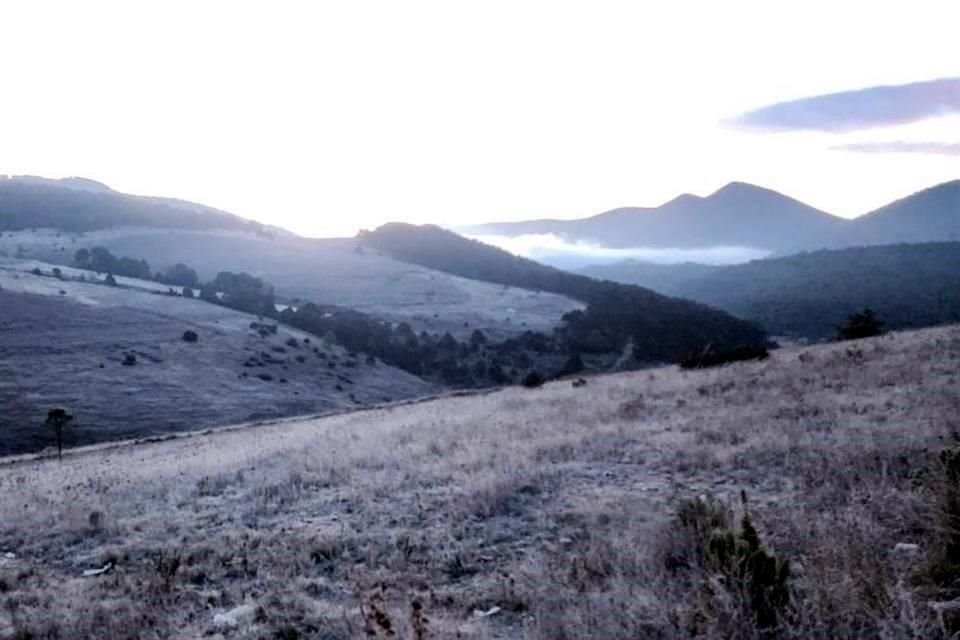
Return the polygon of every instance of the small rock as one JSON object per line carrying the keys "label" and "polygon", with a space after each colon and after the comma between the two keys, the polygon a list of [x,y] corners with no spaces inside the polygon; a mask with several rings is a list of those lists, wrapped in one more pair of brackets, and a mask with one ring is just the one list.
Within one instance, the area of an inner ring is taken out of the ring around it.
{"label": "small rock", "polygon": [[249,604],[241,605],[223,613],[214,614],[213,621],[214,626],[222,628],[233,628],[253,622],[255,616],[256,606]]}
{"label": "small rock", "polygon": [[97,569],[89,569],[82,572],[82,577],[93,577],[105,574],[110,572],[114,567],[114,562],[109,562],[102,567]]}
{"label": "small rock", "polygon": [[17,558],[16,554],[12,552],[4,552],[2,557],[6,560],[16,560]]}
{"label": "small rock", "polygon": [[492,616],[497,614],[502,611],[501,607],[495,606],[485,611],[479,610],[474,610],[473,615],[478,618],[484,618]]}
{"label": "small rock", "polygon": [[894,546],[893,551],[896,554],[906,556],[914,556],[919,554],[920,549],[919,544],[899,542]]}

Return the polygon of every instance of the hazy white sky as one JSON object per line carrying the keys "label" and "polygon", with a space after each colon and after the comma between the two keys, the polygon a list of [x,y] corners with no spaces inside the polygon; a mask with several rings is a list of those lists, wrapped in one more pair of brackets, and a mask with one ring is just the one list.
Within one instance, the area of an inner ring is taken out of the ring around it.
{"label": "hazy white sky", "polygon": [[738,115],[775,103],[828,93],[960,76],[960,1],[783,2],[522,2],[404,2],[76,1],[0,0],[0,173],[91,177],[122,191],[188,198],[311,235],[344,234],[392,220],[454,224],[535,217],[578,217],[625,205],[656,205],[682,192],[705,194],[734,179],[774,188],[831,212],[851,216],[932,184],[960,176],[960,155],[903,151],[960,143],[960,114],[949,115],[891,127],[868,127],[843,133],[796,131],[769,133],[723,124]]}

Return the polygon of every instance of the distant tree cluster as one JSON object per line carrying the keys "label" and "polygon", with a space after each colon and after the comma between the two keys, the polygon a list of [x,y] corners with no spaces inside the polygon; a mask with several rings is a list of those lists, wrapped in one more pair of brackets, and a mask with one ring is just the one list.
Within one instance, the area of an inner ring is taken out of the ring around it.
{"label": "distant tree cluster", "polygon": [[213,281],[205,284],[201,287],[201,298],[207,301],[217,303],[237,310],[268,317],[277,317],[273,286],[254,276],[241,272],[220,272]]}
{"label": "distant tree cluster", "polygon": [[481,330],[474,330],[467,340],[459,341],[448,332],[441,335],[424,332],[416,333],[409,324],[380,321],[356,310],[337,306],[308,303],[296,309],[287,308],[280,315],[281,321],[337,343],[352,351],[366,353],[400,369],[447,386],[468,387],[499,385],[517,382],[534,368],[542,368],[557,376],[569,373],[566,366],[584,366],[577,353],[575,358],[565,353],[564,346],[551,336],[529,331],[519,336],[494,344]]}
{"label": "distant tree cluster", "polygon": [[148,262],[142,259],[138,260],[132,258],[115,256],[108,250],[102,247],[95,247],[91,249],[81,248],[74,254],[74,263],[80,268],[110,274],[142,279],[152,279],[153,275]]}

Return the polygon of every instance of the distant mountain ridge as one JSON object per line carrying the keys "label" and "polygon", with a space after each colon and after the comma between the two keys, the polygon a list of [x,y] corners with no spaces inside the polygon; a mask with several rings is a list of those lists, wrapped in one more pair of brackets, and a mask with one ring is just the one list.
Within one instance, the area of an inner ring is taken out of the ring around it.
{"label": "distant mountain ridge", "polygon": [[920,191],[853,220],[832,215],[772,190],[742,182],[733,182],[705,197],[683,194],[658,207],[623,207],[586,218],[573,220],[554,220],[550,219],[476,225],[462,229],[464,233],[515,236],[531,234],[554,234],[571,241],[586,242],[613,248],[654,247],[674,249],[725,246],[761,248],[782,255],[804,250],[902,242],[952,241],[960,238],[960,179]]}
{"label": "distant mountain ridge", "polygon": [[17,230],[33,228],[54,228],[66,231],[91,231],[116,227],[148,227],[178,229],[218,229],[265,233],[290,233],[210,206],[172,198],[131,195],[118,192],[97,181],[76,177],[60,179],[51,179],[32,176],[0,176],[0,230]]}

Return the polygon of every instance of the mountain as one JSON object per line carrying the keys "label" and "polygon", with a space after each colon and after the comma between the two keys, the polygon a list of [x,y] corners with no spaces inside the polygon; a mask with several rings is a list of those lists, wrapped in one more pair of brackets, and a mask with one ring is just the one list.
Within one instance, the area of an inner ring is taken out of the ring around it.
{"label": "mountain", "polygon": [[765,342],[765,335],[758,327],[701,304],[667,297],[644,288],[596,280],[543,265],[432,225],[418,226],[400,223],[392,223],[358,236],[360,242],[397,259],[468,278],[563,295],[587,303],[586,309],[564,315],[565,340],[572,351],[599,352],[620,350],[632,344],[635,358],[644,361],[674,361],[711,343],[718,348]]}
{"label": "mountain", "polygon": [[124,226],[183,229],[224,229],[262,233],[277,233],[281,231],[205,205],[174,199],[121,194],[98,182],[82,178],[55,180],[30,176],[0,177],[0,232],[36,228],[54,228],[66,231],[83,232]]}
{"label": "mountain", "polygon": [[579,220],[536,220],[520,222],[483,224],[462,229],[472,235],[498,235],[512,237],[531,234],[553,234],[573,242],[585,242],[612,248],[642,247],[683,249],[728,246],[757,248],[784,255],[804,250],[912,242],[938,242],[960,240],[960,179],[926,189],[851,220],[837,217],[771,190],[740,182],[731,183],[707,197],[684,194],[656,208],[625,207]]}
{"label": "mountain", "polygon": [[917,328],[960,321],[960,242],[903,244],[824,250],[756,261],[732,266],[617,264],[591,268],[587,273],[606,276],[624,282],[644,284],[664,294],[692,299],[727,311],[735,316],[759,323],[772,335],[820,339],[832,337],[836,329],[850,314],[869,308],[876,311],[889,329]]}
{"label": "mountain", "polygon": [[725,246],[756,247],[778,252],[786,252],[823,244],[845,225],[846,221],[771,190],[741,182],[732,182],[707,197],[684,194],[656,208],[624,207],[581,220],[544,220],[510,223],[496,223],[469,227],[469,233],[514,236],[528,234],[555,234],[571,240],[588,242],[616,248],[643,247],[684,248]]}
{"label": "mountain", "polygon": [[838,244],[842,246],[947,241],[960,241],[960,180],[954,180],[929,188],[896,201],[857,218],[839,235]]}

